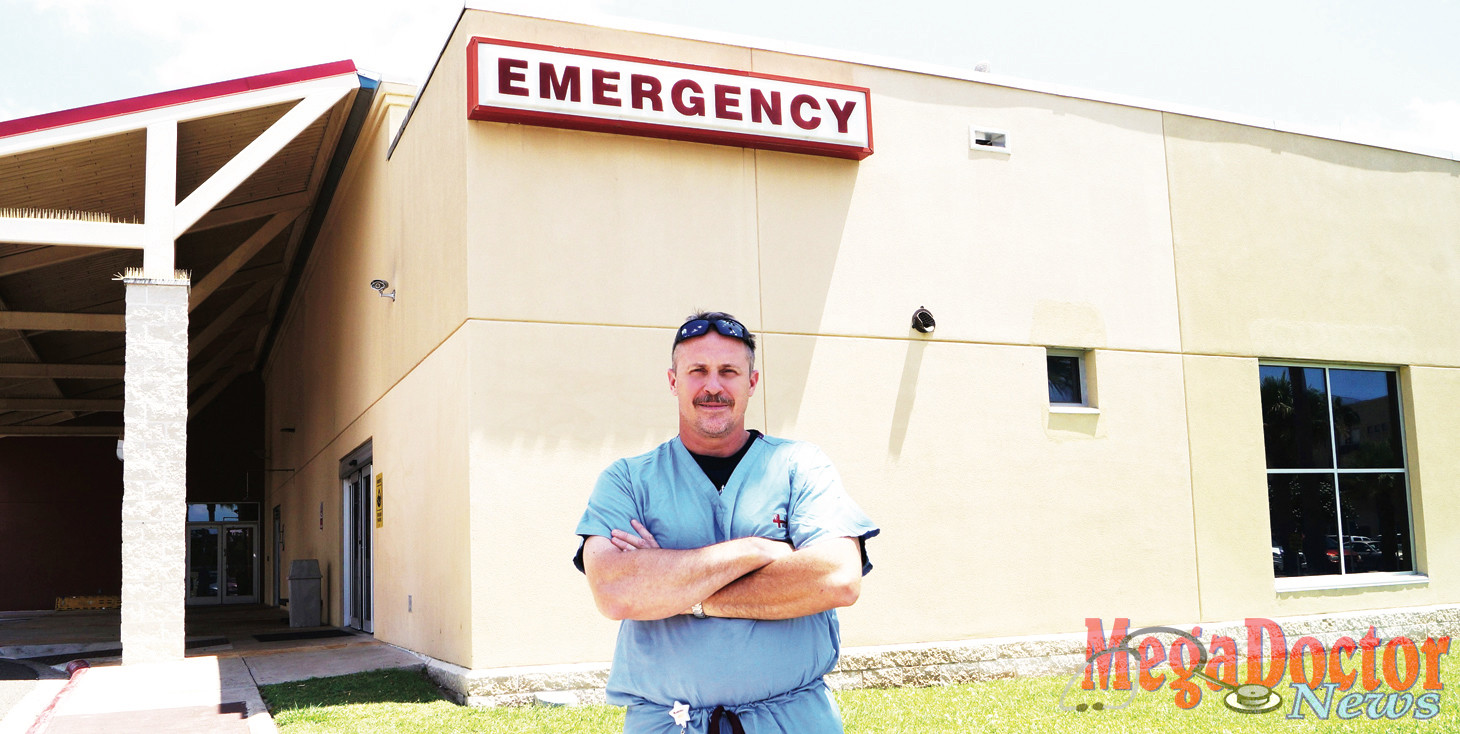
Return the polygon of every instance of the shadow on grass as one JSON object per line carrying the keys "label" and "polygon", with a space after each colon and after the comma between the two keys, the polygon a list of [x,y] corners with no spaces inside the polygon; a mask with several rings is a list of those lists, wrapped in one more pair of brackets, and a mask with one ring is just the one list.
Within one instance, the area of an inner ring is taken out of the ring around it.
{"label": "shadow on grass", "polygon": [[460,706],[445,698],[434,684],[417,669],[400,669],[324,678],[259,687],[281,734],[372,734],[376,732],[434,734],[459,734],[463,732],[490,732],[494,734],[561,734],[566,731],[587,734],[617,734],[623,731],[624,714],[622,708],[599,705],[566,707],[552,706],[528,706],[505,708],[481,708]]}
{"label": "shadow on grass", "polygon": [[374,671],[358,674],[260,686],[260,691],[269,709],[276,713],[291,709],[326,707],[354,704],[389,703],[427,703],[443,699],[439,689],[416,669],[395,669]]}

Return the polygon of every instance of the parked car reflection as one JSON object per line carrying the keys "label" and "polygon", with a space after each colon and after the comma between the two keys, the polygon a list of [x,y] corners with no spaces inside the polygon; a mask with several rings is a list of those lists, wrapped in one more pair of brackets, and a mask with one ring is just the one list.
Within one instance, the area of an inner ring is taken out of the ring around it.
{"label": "parked car reflection", "polygon": [[1295,575],[1302,575],[1307,573],[1308,565],[1306,555],[1300,550],[1296,551],[1297,567],[1289,570],[1286,565],[1286,550],[1279,544],[1275,542],[1271,545],[1274,576]]}

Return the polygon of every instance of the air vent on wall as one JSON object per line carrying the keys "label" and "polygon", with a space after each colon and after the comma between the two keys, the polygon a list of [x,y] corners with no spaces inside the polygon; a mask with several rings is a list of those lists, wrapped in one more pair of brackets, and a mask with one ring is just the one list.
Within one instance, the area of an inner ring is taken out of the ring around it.
{"label": "air vent on wall", "polygon": [[1010,153],[1009,138],[1007,132],[971,126],[969,148],[973,150],[988,151],[1006,153]]}

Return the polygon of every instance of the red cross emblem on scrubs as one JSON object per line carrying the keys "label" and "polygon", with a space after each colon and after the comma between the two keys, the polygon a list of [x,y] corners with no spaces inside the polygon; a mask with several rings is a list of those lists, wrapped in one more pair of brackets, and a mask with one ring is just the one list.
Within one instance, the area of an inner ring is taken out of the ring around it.
{"label": "red cross emblem on scrubs", "polygon": [[786,525],[786,520],[781,517],[780,513],[777,513],[773,519],[774,524],[779,528],[784,528]]}

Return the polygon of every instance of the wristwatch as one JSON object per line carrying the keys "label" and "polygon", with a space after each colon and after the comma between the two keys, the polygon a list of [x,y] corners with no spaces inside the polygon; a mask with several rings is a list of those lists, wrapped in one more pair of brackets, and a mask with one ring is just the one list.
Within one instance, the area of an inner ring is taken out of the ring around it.
{"label": "wristwatch", "polygon": [[708,617],[704,612],[702,603],[695,603],[691,608],[691,612],[693,616],[699,619],[704,619]]}

